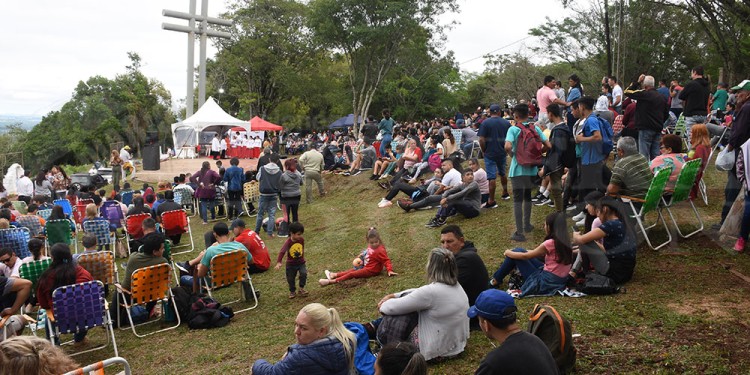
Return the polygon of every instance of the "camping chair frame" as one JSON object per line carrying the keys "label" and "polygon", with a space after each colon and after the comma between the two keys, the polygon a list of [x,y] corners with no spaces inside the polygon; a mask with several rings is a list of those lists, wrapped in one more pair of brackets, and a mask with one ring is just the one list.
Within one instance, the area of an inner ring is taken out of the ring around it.
{"label": "camping chair frame", "polygon": [[[105,348],[109,345],[110,337],[113,344],[115,356],[118,356],[118,350],[107,302],[104,297],[104,286],[100,280],[59,287],[53,291],[53,309],[47,311],[47,321],[56,323],[54,329],[51,324],[47,324],[50,341],[54,344],[61,333],[74,333],[81,328],[90,328],[103,326],[108,332],[106,344],[70,355],[77,355]],[[72,340],[62,344],[69,344]]]}
{"label": "camping chair frame", "polygon": [[481,149],[479,143],[480,142],[476,140],[472,142],[471,152],[470,150],[470,152],[469,159],[474,158],[478,158],[481,153]]}
{"label": "camping chair frame", "polygon": [[[46,238],[46,243],[48,248],[57,243],[63,243],[74,246],[75,253],[78,253],[78,243],[70,227],[71,223],[70,219],[59,219],[57,220],[48,220],[45,226]],[[62,236],[66,236],[67,240],[65,241],[59,241],[55,234]],[[55,228],[54,232],[50,231]]]}
{"label": "camping chair frame", "polygon": [[197,216],[198,210],[196,205],[194,196],[191,194],[187,197],[188,189],[181,189],[173,191],[174,195],[174,201],[182,206],[181,207],[187,211],[189,208],[191,213],[189,216]]}
{"label": "camping chair frame", "polygon": [[17,210],[20,213],[24,215],[28,214],[28,210],[27,205],[25,201],[15,200],[17,201],[12,201],[12,205],[16,211]]}
{"label": "camping chair frame", "polygon": [[110,223],[112,225],[119,229],[123,227],[124,225],[125,218],[119,202],[113,201],[104,201],[100,210],[100,216],[106,218]]}
{"label": "camping chair frame", "polygon": [[79,199],[75,206],[74,218],[77,225],[80,228],[84,218],[87,216],[85,211],[88,204],[92,204],[94,203],[93,199]]}
{"label": "camping chair frame", "polygon": [[28,228],[22,227],[14,228],[0,229],[0,248],[10,248],[18,257],[22,259],[31,255],[31,254],[28,248],[28,243],[31,237]]}
{"label": "camping chair frame", "polygon": [[258,301],[252,281],[252,279],[248,271],[247,258],[247,252],[242,250],[233,250],[214,256],[210,262],[210,277],[204,277],[202,281],[204,283],[209,296],[213,298],[212,291],[218,288],[238,283],[241,296],[236,300],[221,304],[226,305],[238,302],[245,299],[245,295],[242,284],[243,281],[248,281],[253,297],[255,304],[251,307],[235,311],[237,313],[252,310],[258,306]]}
{"label": "camping chair frame", "polygon": [[139,239],[143,236],[142,229],[142,222],[146,219],[151,218],[150,214],[143,213],[139,214],[130,215],[126,216],[126,224],[125,228],[126,240],[129,249],[130,241]]}
{"label": "camping chair frame", "polygon": [[[123,296],[121,306],[124,307],[133,333],[138,337],[145,337],[157,333],[177,328],[181,323],[176,302],[170,288],[170,281],[172,273],[171,266],[167,263],[137,269],[131,276],[131,289],[129,290],[123,288],[119,283],[115,284],[118,293]],[[160,321],[158,320],[152,320],[138,324],[134,324],[130,310],[132,306],[141,305],[145,305],[151,302],[159,302],[167,303],[171,300],[175,313],[177,321],[176,325],[164,328],[144,334],[139,334],[135,327]],[[120,310],[118,306],[118,323],[120,320]],[[125,296],[126,294],[130,296],[130,303]],[[120,327],[121,331],[128,329]]]}
{"label": "camping chair frame", "polygon": [[[679,236],[683,238],[688,238],[700,232],[704,229],[704,224],[698,211],[690,198],[690,192],[696,181],[697,174],[702,162],[701,159],[695,159],[685,163],[678,177],[673,194],[668,202],[662,198],[664,205],[661,209],[666,209],[675,228]],[[698,222],[699,226],[695,231],[685,234],[682,233],[671,210],[674,205],[684,201],[688,201]]]}
{"label": "camping chair frame", "polygon": [[119,357],[113,357],[105,360],[97,362],[75,370],[68,372],[62,375],[83,375],[92,373],[95,374],[104,374],[104,368],[114,365],[120,365],[124,366],[124,375],[131,375],[131,369],[129,364],[125,358]]}
{"label": "camping chair frame", "polygon": [[[638,225],[641,230],[646,241],[653,250],[657,250],[667,245],[672,241],[672,237],[668,227],[666,221],[659,208],[663,193],[672,170],[670,166],[658,171],[653,178],[646,194],[645,199],[623,196],[620,198],[625,198],[629,200],[629,204],[631,208]],[[648,235],[648,231],[657,225],[660,220],[668,236],[667,240],[657,246],[653,245]],[[644,223],[646,214],[653,211],[657,212],[657,220],[651,226],[645,226]],[[642,203],[640,210],[637,210],[633,202],[637,202]]]}
{"label": "camping chair frame", "polygon": [[132,202],[133,197],[134,193],[134,190],[129,190],[127,191],[121,191],[121,202],[127,206],[128,206],[133,203]]}
{"label": "camping chair frame", "polygon": [[257,208],[255,214],[251,214],[250,205],[252,203],[258,203],[260,195],[259,189],[259,185],[257,181],[251,181],[247,182],[243,185],[243,204],[245,208],[245,213],[250,217],[257,216]]}
{"label": "camping chair frame", "polygon": [[[171,256],[178,254],[188,253],[194,251],[194,242],[189,218],[185,209],[167,211],[161,214],[161,218],[162,228],[166,236],[169,236],[169,230],[182,229],[182,234],[187,234],[190,240],[189,245],[185,243],[178,245],[172,244],[171,251]],[[186,247],[189,246],[189,249],[179,251],[175,253],[174,249]]]}
{"label": "camping chair frame", "polygon": [[[217,185],[215,188],[216,193],[214,199],[214,209],[217,214],[214,220],[208,220],[211,221],[220,221],[224,218],[228,218],[228,207],[226,199],[226,190],[222,187]],[[223,206],[224,211],[224,215],[218,215],[218,208]]]}

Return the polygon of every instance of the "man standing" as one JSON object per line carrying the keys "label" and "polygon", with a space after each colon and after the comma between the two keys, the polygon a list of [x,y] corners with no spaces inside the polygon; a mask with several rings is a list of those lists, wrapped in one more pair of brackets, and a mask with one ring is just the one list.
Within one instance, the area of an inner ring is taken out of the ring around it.
{"label": "man standing", "polygon": [[211,146],[210,153],[211,157],[215,160],[218,160],[220,156],[221,150],[220,136],[217,132],[211,142]]}
{"label": "man standing", "polygon": [[667,103],[669,102],[670,94],[670,90],[668,86],[667,88],[666,82],[667,81],[663,79],[659,81],[659,87],[656,89],[659,94],[661,94]]}
{"label": "man standing", "polygon": [[593,113],[593,106],[595,101],[592,97],[584,96],[579,101],[579,110],[581,114],[581,118],[585,119],[580,133],[575,135],[575,139],[581,149],[580,169],[579,173],[580,177],[579,188],[579,208],[581,211],[585,196],[592,191],[604,191],[603,182],[603,168],[606,155],[604,155],[602,137],[599,119]]}
{"label": "man standing", "polygon": [[304,173],[304,181],[306,193],[306,199],[307,203],[313,203],[312,192],[312,182],[314,181],[317,185],[319,193],[322,198],[325,195],[323,183],[321,176],[321,173],[324,168],[324,159],[322,154],[318,150],[314,148],[312,143],[309,144],[309,150],[302,154],[299,159],[299,165]]}
{"label": "man standing", "polygon": [[16,184],[17,188],[18,200],[25,202],[27,205],[31,203],[31,199],[33,196],[34,189],[34,185],[31,179],[29,178],[30,174],[30,170],[26,169],[23,176],[17,180]]}
{"label": "man standing", "polygon": [[243,190],[243,185],[245,181],[245,176],[243,168],[239,167],[239,160],[237,157],[233,157],[230,161],[230,167],[225,171],[223,179],[227,184],[228,217],[231,219],[237,218],[240,214],[242,210],[241,198]]}
{"label": "man standing", "polygon": [[249,229],[245,229],[245,224],[243,220],[239,219],[235,219],[231,224],[230,229],[234,236],[234,241],[238,242],[244,245],[248,250],[252,256],[252,263],[248,262],[248,270],[250,274],[266,272],[270,265],[270,256],[267,248],[264,242],[257,233]]}
{"label": "man standing", "polygon": [[712,98],[713,100],[711,108],[712,111],[724,111],[728,100],[729,96],[727,89],[728,89],[728,83],[721,82],[717,84],[717,89]]}
{"label": "man standing", "polygon": [[703,77],[704,69],[702,66],[697,66],[691,70],[691,79],[679,94],[679,99],[683,100],[683,115],[685,119],[686,130],[688,137],[688,145],[690,145],[690,134],[692,125],[700,123],[705,123],[708,112],[707,113],[708,102],[710,94],[709,89],[709,82]]}
{"label": "man standing", "polygon": [[371,114],[363,126],[361,131],[363,139],[367,145],[372,145],[376,140],[378,132],[378,126],[375,121],[374,117]]}
{"label": "man standing", "polygon": [[[739,151],[743,144],[750,139],[750,80],[744,80],[739,84],[731,89],[736,92],[737,108],[734,121],[732,126],[733,130],[726,150],[735,152],[735,160],[738,160],[739,155]],[[736,167],[728,172],[728,179],[725,188],[725,200],[721,217],[721,224],[723,224],[733,204],[740,192],[742,186],[737,177]],[[744,249],[744,238],[741,243],[736,244],[734,248],[740,248],[740,244]],[[739,243],[741,238],[737,238]]]}
{"label": "man standing", "polygon": [[661,133],[669,111],[668,105],[661,94],[654,89],[654,77],[650,76],[641,75],[638,82],[642,85],[643,89],[637,89],[634,84],[625,91],[626,96],[637,101],[634,114],[635,120],[635,126],[638,131],[638,146],[640,153],[650,161],[660,154],[659,148],[661,139]]}
{"label": "man standing", "polygon": [[545,129],[550,129],[554,124],[550,124],[547,112],[547,107],[553,103],[560,105],[566,105],[565,101],[558,98],[557,94],[554,89],[556,86],[556,81],[554,77],[549,75],[544,77],[543,84],[536,94],[537,102],[539,106],[539,116],[537,125],[542,127]]}
{"label": "man standing", "polygon": [[258,170],[257,178],[259,183],[259,190],[260,194],[258,211],[256,219],[255,233],[259,233],[262,225],[265,212],[268,212],[268,220],[266,226],[267,233],[270,238],[273,238],[273,233],[275,226],[275,215],[277,198],[280,192],[280,180],[282,172],[280,168],[274,163],[269,163]]}
{"label": "man standing", "polygon": [[559,371],[555,360],[546,344],[538,337],[521,329],[517,321],[516,313],[517,309],[513,298],[505,292],[495,289],[490,289],[481,293],[478,297],[475,304],[470,307],[467,314],[470,318],[478,318],[479,326],[488,339],[497,341],[499,345],[494,349],[483,359],[474,375],[515,374],[557,375]]}
{"label": "man standing", "polygon": [[617,80],[615,76],[611,76],[608,80],[610,87],[612,87],[612,105],[618,114],[622,114],[623,95],[623,91]]}
{"label": "man standing", "polygon": [[[452,252],[455,258],[458,271],[458,281],[466,293],[470,305],[474,304],[479,294],[487,288],[489,281],[488,273],[485,264],[478,254],[473,242],[465,240],[463,233],[459,226],[455,225],[448,225],[441,230],[440,241],[442,247]],[[470,328],[474,330],[479,330],[478,320],[474,318],[470,320]]]}
{"label": "man standing", "polygon": [[507,157],[504,147],[506,135],[511,126],[509,122],[501,117],[501,107],[497,104],[490,105],[490,117],[481,122],[478,133],[480,148],[484,156],[485,164],[485,168],[489,185],[489,198],[485,206],[487,208],[493,208],[497,207],[495,196],[497,175],[501,176],[502,192],[502,199],[506,200],[510,198],[508,191],[508,182],[505,168]]}
{"label": "man standing", "polygon": [[607,190],[607,194],[612,195],[621,195],[644,199],[649,188],[653,175],[650,169],[648,159],[638,152],[634,137],[625,137],[621,137],[617,143],[617,151],[618,159],[613,167],[612,174]]}

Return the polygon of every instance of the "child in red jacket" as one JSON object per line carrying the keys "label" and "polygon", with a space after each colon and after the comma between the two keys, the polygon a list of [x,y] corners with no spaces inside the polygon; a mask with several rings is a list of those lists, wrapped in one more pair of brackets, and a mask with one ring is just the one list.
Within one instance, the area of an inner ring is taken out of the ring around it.
{"label": "child in red jacket", "polygon": [[[373,227],[368,230],[366,237],[368,248],[358,257],[353,260],[354,269],[335,273],[325,269],[326,278],[318,280],[321,286],[325,286],[353,278],[367,278],[379,275],[385,267],[389,276],[397,275],[392,269],[392,265],[379,234],[376,229]],[[358,269],[358,265],[364,265]]]}

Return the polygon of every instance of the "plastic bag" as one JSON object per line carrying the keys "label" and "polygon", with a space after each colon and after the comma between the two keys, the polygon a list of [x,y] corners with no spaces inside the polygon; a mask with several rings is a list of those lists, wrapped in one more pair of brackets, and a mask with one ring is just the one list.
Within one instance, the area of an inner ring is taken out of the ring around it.
{"label": "plastic bag", "polygon": [[715,164],[717,169],[721,171],[729,171],[733,169],[735,164],[735,151],[727,151],[728,147],[726,147],[718,154]]}

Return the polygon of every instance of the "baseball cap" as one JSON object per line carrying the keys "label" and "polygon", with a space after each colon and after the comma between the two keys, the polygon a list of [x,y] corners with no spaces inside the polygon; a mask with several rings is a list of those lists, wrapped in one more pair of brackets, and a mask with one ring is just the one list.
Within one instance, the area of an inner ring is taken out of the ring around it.
{"label": "baseball cap", "polygon": [[749,90],[750,92],[750,80],[746,80],[748,79],[744,80],[739,84],[738,85],[731,88],[733,90]]}
{"label": "baseball cap", "polygon": [[230,230],[232,230],[236,228],[236,227],[245,228],[246,224],[245,223],[242,219],[236,219],[231,222]]}
{"label": "baseball cap", "polygon": [[491,113],[495,113],[500,112],[501,108],[498,104],[494,104],[490,105],[489,109]]}
{"label": "baseball cap", "polygon": [[124,146],[125,151],[126,150],[130,150],[131,149],[130,146],[126,145],[127,146]]}
{"label": "baseball cap", "polygon": [[488,289],[481,293],[477,298],[475,304],[468,309],[467,314],[468,318],[473,318],[480,316],[485,319],[492,320],[499,320],[508,319],[515,316],[516,309],[514,298],[507,293],[497,289]]}

